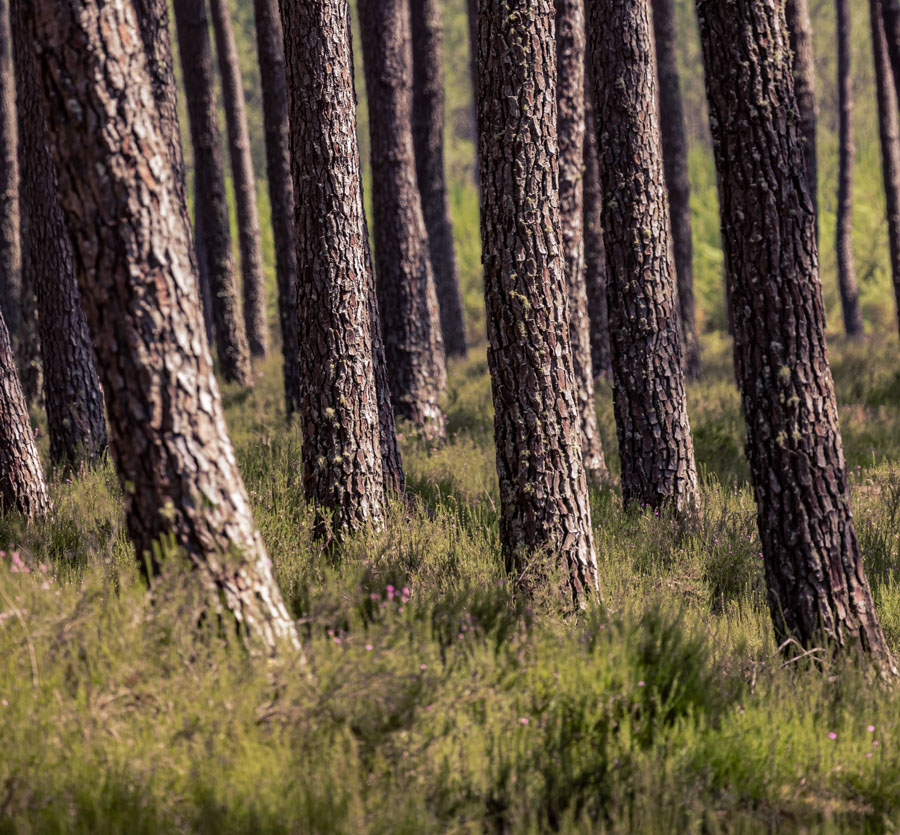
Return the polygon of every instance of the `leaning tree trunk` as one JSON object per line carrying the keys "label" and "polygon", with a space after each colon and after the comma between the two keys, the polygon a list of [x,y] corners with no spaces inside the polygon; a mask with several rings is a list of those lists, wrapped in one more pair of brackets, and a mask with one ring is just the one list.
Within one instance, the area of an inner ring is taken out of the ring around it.
{"label": "leaning tree trunk", "polygon": [[299,342],[296,311],[297,271],[293,221],[294,201],[291,171],[289,119],[282,24],[277,0],[254,0],[254,6],[262,95],[268,187],[270,201],[275,254],[279,317],[281,330],[286,412],[289,418],[298,410],[300,401]]}
{"label": "leaning tree trunk", "polygon": [[223,96],[235,198],[243,287],[244,317],[249,348],[253,357],[265,357],[267,352],[266,298],[255,179],[247,121],[245,98],[228,0],[210,0],[210,4]]}
{"label": "leaning tree trunk", "polygon": [[17,159],[16,112],[9,7],[9,0],[0,0],[0,311],[6,319],[10,333],[14,337],[18,329],[21,286],[20,214],[19,205],[19,172]]}
{"label": "leaning tree trunk", "polygon": [[793,60],[792,70],[794,90],[799,111],[801,137],[803,145],[804,169],[806,173],[808,195],[814,215],[818,216],[818,181],[816,135],[817,112],[815,72],[812,29],[807,0],[785,0],[785,12]]}
{"label": "leaning tree trunk", "polygon": [[372,266],[365,226],[359,156],[355,127],[355,103],[349,40],[349,6],[347,0],[309,0],[302,4],[284,4],[285,51],[288,71],[298,281],[297,321],[300,334],[301,388],[300,411],[303,440],[304,481],[307,498],[333,515],[333,528],[354,530],[383,520],[385,496],[370,314],[376,309],[367,297],[372,291]]}
{"label": "leaning tree trunk", "polygon": [[852,227],[853,201],[853,172],[855,148],[853,126],[853,84],[851,72],[851,26],[849,0],[836,0],[837,62],[839,110],[839,173],[836,232],[837,277],[845,331],[848,337],[860,337],[864,331],[859,302],[859,294],[853,258]]}
{"label": "leaning tree trunk", "polygon": [[603,195],[603,228],[607,259],[607,297],[613,368],[614,400],[625,503],[658,507],[669,504],[679,513],[692,510],[698,497],[697,475],[685,398],[683,364],[660,136],[656,116],[656,70],[654,65],[649,0],[624,0],[614,3],[590,0],[590,32]]}
{"label": "leaning tree trunk", "polygon": [[612,374],[606,290],[606,258],[602,227],[602,198],[597,147],[597,129],[594,117],[593,96],[589,61],[585,67],[585,123],[583,175],[584,204],[585,278],[590,326],[591,354],[592,367],[595,377],[608,376]]}
{"label": "leaning tree trunk", "polygon": [[882,667],[893,667],[862,566],[852,515],[833,384],[825,344],[825,323],[818,268],[814,216],[804,180],[789,174],[803,168],[803,138],[798,128],[785,22],[781,7],[774,2],[697,0],[715,157],[719,178],[723,247],[734,315],[735,362],[747,427],[747,452],[758,509],[758,520],[772,617],[779,645],[791,638],[807,649],[827,643],[837,650],[857,646],[873,654]]}
{"label": "leaning tree trunk", "polygon": [[670,217],[685,370],[688,379],[698,379],[701,370],[693,288],[693,257],[688,160],[688,147],[677,59],[677,30],[675,18],[675,0],[652,0],[652,12],[659,86],[660,129],[665,180],[670,206]]}
{"label": "leaning tree trunk", "polygon": [[252,374],[245,326],[241,317],[231,238],[217,109],[213,85],[212,57],[205,0],[173,0],[194,158],[196,231],[198,258],[206,267],[213,311],[215,337],[220,367],[225,380],[245,386],[252,385]]}
{"label": "leaning tree trunk", "polygon": [[62,4],[49,0],[19,0],[29,9],[62,197],[72,237],[81,292],[109,404],[112,451],[126,499],[126,518],[138,555],[152,555],[161,538],[171,539],[194,565],[196,578],[217,611],[228,610],[250,646],[272,653],[283,643],[298,645],[297,635],[272,574],[271,563],[253,519],[225,424],[223,410],[202,323],[195,278],[190,271],[189,236],[179,207],[172,166],[158,163],[168,158],[167,142],[154,106],[146,60],[131,4],[99,4],[94,0]]}
{"label": "leaning tree trunk", "polygon": [[439,307],[441,329],[446,353],[453,356],[466,357],[467,348],[457,262],[454,247],[450,206],[444,167],[443,130],[444,124],[443,33],[439,0],[409,0],[411,21],[413,69],[412,128],[418,187],[420,192]]}
{"label": "leaning tree trunk", "polygon": [[576,400],[580,415],[582,455],[587,479],[599,485],[609,480],[596,415],[585,270],[583,165],[584,161],[585,111],[584,101],[585,79],[584,64],[585,42],[584,0],[556,0],[557,98],[557,132],[559,152],[559,210],[565,274],[568,296],[568,317]]}
{"label": "leaning tree trunk", "polygon": [[[900,322],[900,129],[898,125],[896,75],[892,76],[888,45],[890,37],[886,38],[885,23],[887,15],[881,13],[892,4],[892,0],[870,0],[870,19],[875,71],[883,181],[886,199],[891,273],[897,307],[898,322]],[[900,44],[900,32],[897,37]]]}
{"label": "leaning tree trunk", "polygon": [[426,437],[440,438],[445,431],[438,400],[445,376],[445,360],[425,226],[417,184],[411,122],[412,98],[409,6],[406,0],[360,0],[359,4],[370,129],[376,275],[379,308],[382,321],[391,394],[396,414],[411,421]]}
{"label": "leaning tree trunk", "polygon": [[542,581],[531,562],[537,555],[554,559],[567,581],[567,594],[577,605],[599,587],[587,489],[580,445],[579,415],[566,311],[567,293],[558,204],[558,157],[556,151],[556,56],[553,0],[512,0],[502,3],[481,1],[478,19],[480,160],[482,177],[481,220],[486,307],[489,342],[488,356],[495,412],[495,439],[501,503],[501,544],[508,568],[520,574],[527,586]]}
{"label": "leaning tree trunk", "polygon": [[55,463],[72,465],[84,459],[96,460],[104,453],[107,443],[105,409],[88,328],[81,302],[68,232],[61,204],[39,80],[20,3],[13,4],[13,32],[20,142],[21,190],[23,213],[28,216],[26,252],[29,279],[36,298],[43,381],[44,405],[47,418],[51,460]]}
{"label": "leaning tree trunk", "polygon": [[891,70],[894,78],[894,89],[900,93],[900,0],[881,0],[883,26],[886,42],[886,47],[889,57]]}

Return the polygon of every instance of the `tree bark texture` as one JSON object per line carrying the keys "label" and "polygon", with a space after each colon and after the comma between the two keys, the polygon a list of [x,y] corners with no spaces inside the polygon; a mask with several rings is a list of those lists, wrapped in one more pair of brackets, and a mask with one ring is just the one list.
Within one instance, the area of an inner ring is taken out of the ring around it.
{"label": "tree bark texture", "polygon": [[719,178],[723,245],[734,316],[735,361],[748,433],[746,449],[758,508],[758,518],[772,618],[778,643],[793,639],[806,648],[821,646],[824,638],[837,650],[854,645],[872,653],[882,666],[892,665],[862,566],[853,522],[833,385],[824,338],[825,321],[818,270],[814,215],[803,172],[803,139],[798,124],[783,10],[775,0],[697,1],[716,164]]}
{"label": "tree bark texture", "polygon": [[252,385],[252,374],[245,326],[241,316],[231,239],[221,144],[213,79],[212,56],[205,0],[173,0],[194,157],[196,230],[197,245],[203,254],[197,258],[206,265],[213,312],[215,338],[221,372],[225,380],[245,386]]}
{"label": "tree bark texture", "polygon": [[812,28],[807,0],[785,0],[785,12],[793,61],[792,69],[794,89],[800,117],[800,129],[804,154],[804,162],[807,180],[807,191],[814,215],[818,216],[818,180],[816,134],[818,110],[816,100],[816,86]]}
{"label": "tree bark texture", "polygon": [[701,370],[693,287],[693,256],[688,159],[688,146],[677,60],[677,32],[674,0],[652,0],[652,13],[659,87],[660,129],[665,180],[670,206],[670,218],[685,371],[689,379],[699,378]]}
{"label": "tree bark texture", "polygon": [[[870,20],[875,72],[883,183],[885,189],[891,273],[897,307],[898,323],[900,323],[900,126],[898,122],[898,100],[895,82],[897,75],[892,75],[890,55],[888,45],[893,35],[887,36],[885,23],[888,18],[886,11],[892,0],[870,0]],[[897,32],[897,41],[900,48],[900,32]]]}
{"label": "tree bark texture", "polygon": [[467,347],[458,269],[454,247],[450,203],[445,175],[443,137],[444,119],[443,33],[439,0],[409,0],[411,21],[413,69],[412,130],[418,187],[420,193],[439,308],[442,337],[447,355],[463,357],[467,355]]}
{"label": "tree bark texture", "polygon": [[657,507],[670,504],[679,514],[693,508],[698,496],[697,475],[685,398],[683,363],[668,212],[656,102],[656,75],[648,0],[589,0],[591,53],[594,74],[603,203],[603,228],[607,259],[607,295],[613,371],[615,409],[625,503]]}
{"label": "tree bark texture", "polygon": [[300,391],[299,360],[299,340],[296,315],[297,271],[293,221],[294,201],[291,173],[289,122],[282,23],[277,0],[254,0],[254,6],[262,95],[267,172],[275,253],[279,317],[281,330],[286,411],[289,418],[299,409]]}
{"label": "tree bark texture", "polygon": [[235,197],[243,290],[243,310],[248,343],[252,357],[266,357],[268,345],[265,284],[255,181],[247,121],[245,97],[230,12],[227,0],[209,0],[222,88]]}
{"label": "tree bark texture", "polygon": [[376,280],[385,344],[389,382],[395,413],[421,429],[426,437],[441,438],[445,430],[438,399],[446,379],[445,358],[421,201],[417,187],[412,134],[412,66],[409,11],[407,0],[360,0],[359,5],[369,115],[373,197]]}
{"label": "tree bark texture", "polygon": [[112,451],[126,499],[126,518],[138,555],[150,555],[159,540],[170,537],[193,564],[196,577],[217,610],[230,612],[249,646],[272,654],[283,643],[299,645],[296,631],[273,577],[270,560],[253,520],[228,434],[208,346],[204,338],[195,277],[190,271],[189,242],[181,215],[165,136],[154,106],[146,60],[131,2],[31,0],[28,5],[63,203],[72,237],[80,287],[108,400]]}
{"label": "tree bark texture", "polygon": [[28,275],[36,300],[43,382],[44,405],[47,418],[51,460],[56,464],[73,464],[84,459],[97,460],[108,446],[104,401],[95,365],[93,349],[78,287],[68,230],[60,201],[56,170],[53,161],[40,84],[21,6],[21,0],[13,0],[13,33],[20,143],[21,193],[23,213],[28,216],[26,250],[29,263]]}
{"label": "tree bark texture", "polygon": [[38,308],[32,275],[33,271],[31,262],[29,220],[26,216],[21,216],[23,254],[22,267],[22,276],[19,299],[19,328],[15,348],[18,361],[20,381],[27,403],[39,402],[42,398],[43,384],[43,375],[38,320]]}
{"label": "tree bark texture", "polygon": [[900,91],[900,0],[881,0],[881,4],[884,31],[891,69],[894,79],[894,87],[896,91]]}
{"label": "tree bark texture", "polygon": [[472,90],[475,147],[473,171],[473,176],[476,188],[480,191],[481,178],[480,173],[478,130],[477,99],[477,92],[479,88],[478,75],[478,37],[477,32],[478,0],[466,0],[469,41],[469,67]]}
{"label": "tree bark texture", "polygon": [[372,263],[365,226],[349,39],[349,8],[347,0],[312,0],[304,4],[284,4],[284,39],[288,73],[298,275],[297,323],[300,334],[301,388],[300,409],[306,494],[310,501],[332,513],[335,529],[354,529],[383,520],[385,495],[372,339]]}
{"label": "tree bark texture", "polygon": [[594,374],[591,359],[590,325],[585,275],[584,208],[584,189],[583,184],[585,120],[584,94],[585,84],[585,20],[583,0],[556,0],[557,94],[557,132],[559,152],[559,209],[565,273],[568,295],[568,316],[575,390],[581,422],[581,440],[583,463],[588,480],[600,484],[609,479],[597,422],[594,398]]}
{"label": "tree bark texture", "polygon": [[16,115],[9,0],[0,0],[0,310],[6,319],[9,330],[14,337],[17,333],[20,313],[21,277],[20,219],[19,192],[19,171],[17,157],[17,146]]}
{"label": "tree bark texture", "polygon": [[580,416],[572,367],[565,272],[559,216],[556,93],[555,3],[551,0],[482,0],[478,14],[480,159],[482,178],[481,217],[489,363],[495,412],[494,429],[501,502],[500,541],[508,568],[524,575],[526,584],[542,579],[528,576],[535,552],[553,556],[567,581],[567,595],[578,605],[599,586],[580,436]]}
{"label": "tree bark texture", "polygon": [[851,28],[849,0],[836,0],[837,70],[839,109],[839,173],[836,230],[837,278],[845,332],[850,337],[860,337],[864,331],[859,301],[859,293],[853,257],[852,226],[853,204],[853,174],[855,150],[853,120],[853,81],[851,71]]}

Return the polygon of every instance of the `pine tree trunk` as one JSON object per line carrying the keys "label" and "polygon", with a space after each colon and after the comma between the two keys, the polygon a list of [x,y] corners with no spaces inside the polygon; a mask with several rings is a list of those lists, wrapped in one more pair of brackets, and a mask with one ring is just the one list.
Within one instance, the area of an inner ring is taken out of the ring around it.
{"label": "pine tree trunk", "polygon": [[531,587],[545,580],[531,562],[539,554],[554,559],[567,582],[566,595],[578,605],[599,586],[587,488],[580,444],[579,415],[566,311],[567,293],[559,216],[556,93],[555,9],[553,0],[511,0],[503,3],[481,0],[478,19],[480,157],[482,180],[481,222],[487,323],[489,340],[488,358],[495,412],[495,439],[501,503],[500,536],[507,567]]}
{"label": "pine tree trunk", "polygon": [[894,78],[894,87],[896,91],[900,91],[900,0],[881,0],[883,27],[887,52],[889,57],[891,71]]}
{"label": "pine tree trunk", "polygon": [[355,126],[355,102],[349,44],[349,8],[347,0],[309,0],[304,4],[284,5],[285,54],[288,72],[298,275],[297,319],[301,340],[301,392],[300,407],[306,496],[333,515],[335,529],[357,529],[383,520],[385,492],[373,358],[371,310],[372,266],[364,219],[360,165]]}
{"label": "pine tree trunk", "polygon": [[20,319],[16,350],[19,370],[19,378],[27,403],[39,403],[42,397],[43,385],[43,374],[39,333],[38,308],[34,286],[31,248],[29,243],[30,233],[30,219],[22,216],[23,248],[22,276],[18,306]]}
{"label": "pine tree trunk", "polygon": [[584,188],[583,184],[585,120],[584,94],[585,84],[585,20],[583,0],[556,0],[557,94],[557,132],[559,151],[559,209],[565,273],[568,295],[568,317],[576,400],[580,416],[582,456],[587,479],[600,485],[609,479],[596,417],[585,270],[584,215]]}
{"label": "pine tree trunk", "polygon": [[656,76],[648,0],[624,0],[614,3],[590,0],[590,44],[594,75],[601,179],[604,197],[602,213],[607,262],[607,296],[613,370],[614,396],[624,502],[652,507],[671,505],[679,514],[694,509],[698,495],[697,474],[686,404],[675,280],[656,101]]}
{"label": "pine tree trunk", "polygon": [[245,386],[252,386],[252,374],[245,326],[241,317],[231,238],[220,135],[213,81],[212,57],[205,0],[173,0],[194,157],[196,234],[197,248],[203,253],[197,257],[206,267],[213,311],[214,329],[220,369],[225,380]]}
{"label": "pine tree trunk", "polygon": [[19,125],[22,210],[28,216],[26,253],[29,261],[29,279],[36,299],[43,383],[44,405],[47,418],[51,460],[57,465],[74,464],[82,459],[95,460],[103,454],[107,445],[105,409],[88,328],[80,298],[69,236],[61,204],[39,81],[31,48],[26,38],[26,23],[21,16],[20,2],[13,5],[13,32]]}
{"label": "pine tree trunk", "polygon": [[585,277],[590,327],[591,355],[594,377],[612,376],[606,287],[606,258],[602,227],[602,198],[597,147],[597,128],[594,115],[590,62],[586,61],[585,112],[586,128],[584,140],[584,172],[583,176],[584,202]]}
{"label": "pine tree trunk", "polygon": [[291,169],[289,123],[282,24],[277,0],[254,0],[256,30],[261,82],[268,184],[275,252],[279,316],[281,330],[286,411],[288,418],[298,410],[300,401],[299,342],[296,313],[297,271],[293,219],[294,203]]}
{"label": "pine tree trunk", "polygon": [[[882,169],[886,203],[891,273],[897,307],[898,324],[900,321],[900,129],[898,125],[896,75],[892,75],[890,54],[888,48],[891,37],[886,37],[885,24],[887,7],[891,5],[891,0],[870,0],[870,20],[875,72]],[[900,47],[900,31],[897,38]]]}
{"label": "pine tree trunk", "polygon": [[189,239],[179,207],[172,166],[159,164],[170,153],[153,102],[147,65],[131,4],[102,4],[90,0],[61,4],[51,0],[27,0],[45,100],[62,201],[72,236],[79,283],[109,407],[111,448],[126,499],[126,520],[138,554],[150,556],[161,537],[171,538],[193,565],[195,578],[217,612],[228,611],[249,646],[272,654],[283,643],[298,645],[298,638],[272,574],[272,566],[253,519],[228,434],[208,346],[204,339],[195,278],[190,272]]}
{"label": "pine tree trunk", "polygon": [[428,438],[442,438],[445,431],[438,399],[445,377],[445,359],[421,200],[417,187],[411,123],[412,100],[410,26],[408,0],[359,0],[370,132],[376,274],[378,305],[382,321],[391,394],[396,415],[411,421]]}
{"label": "pine tree trunk", "polygon": [[9,331],[13,338],[17,335],[20,314],[21,276],[20,222],[15,93],[13,75],[12,45],[10,27],[9,0],[0,0],[0,311],[6,319]]}
{"label": "pine tree trunk", "polygon": [[853,124],[853,82],[851,72],[851,29],[850,10],[848,0],[836,0],[839,116],[839,174],[836,233],[837,277],[845,331],[849,337],[860,337],[864,331],[859,302],[859,294],[853,258],[852,227],[853,201],[853,171],[855,150]]}
{"label": "pine tree trunk", "polygon": [[247,337],[252,357],[266,357],[268,346],[265,287],[255,179],[252,161],[244,92],[228,0],[209,0],[221,79],[235,197],[243,288],[243,308]]}
{"label": "pine tree trunk", "polygon": [[4,318],[0,313],[0,511],[16,510],[31,519],[44,515],[50,508],[50,500],[29,419],[27,404],[17,375],[16,362]]}
{"label": "pine tree trunk", "polygon": [[818,183],[816,133],[817,113],[815,72],[812,30],[807,0],[785,0],[785,12],[793,60],[792,71],[795,94],[800,116],[800,128],[809,197],[814,215],[818,216]]}
{"label": "pine tree trunk", "polygon": [[747,452],[758,509],[758,518],[772,618],[779,645],[791,638],[807,649],[829,643],[835,650],[856,646],[872,653],[881,667],[893,667],[873,605],[854,529],[834,392],[824,337],[825,322],[818,268],[814,216],[804,180],[785,174],[802,169],[804,148],[797,122],[784,13],[779,5],[748,0],[697,0],[715,157],[719,178],[723,247],[734,315],[735,362],[747,427]]}
{"label": "pine tree trunk", "polygon": [[472,92],[475,154],[474,153],[473,177],[476,188],[480,191],[480,185],[481,181],[480,172],[478,132],[477,99],[478,81],[477,30],[478,0],[466,0],[469,41],[469,68]]}
{"label": "pine tree trunk", "polygon": [[198,292],[200,298],[204,323],[204,328],[210,347],[216,345],[216,338],[211,284],[205,246],[201,242],[205,240],[202,223],[203,214],[199,209],[201,202],[201,198],[197,191],[197,178],[195,173],[194,193],[195,201],[194,252],[191,257],[195,259],[197,264]]}
{"label": "pine tree trunk", "polygon": [[677,59],[677,35],[674,0],[652,0],[652,12],[659,86],[660,128],[665,180],[670,206],[670,217],[685,370],[688,379],[697,379],[701,372],[699,345],[696,322],[693,286],[693,255],[688,164],[688,147]]}

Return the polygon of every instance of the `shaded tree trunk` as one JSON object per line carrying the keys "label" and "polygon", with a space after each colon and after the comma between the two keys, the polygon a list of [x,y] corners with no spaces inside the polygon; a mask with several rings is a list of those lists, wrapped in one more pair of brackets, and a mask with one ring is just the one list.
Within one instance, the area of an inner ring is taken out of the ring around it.
{"label": "shaded tree trunk", "polygon": [[785,12],[793,58],[792,70],[794,90],[800,117],[800,130],[803,147],[804,164],[806,173],[808,195],[814,215],[818,217],[818,183],[816,133],[817,113],[815,72],[812,29],[807,0],[785,0]]}
{"label": "shaded tree trunk", "polygon": [[900,92],[900,0],[881,0],[881,6],[886,47],[889,57],[890,66],[894,79],[894,90]]}
{"label": "shaded tree trunk", "polygon": [[758,509],[758,520],[772,617],[779,645],[791,638],[805,648],[822,646],[823,639],[836,649],[858,647],[871,653],[882,667],[893,667],[865,577],[853,523],[834,391],[824,338],[825,323],[818,269],[814,216],[804,180],[784,174],[803,169],[803,138],[793,114],[797,113],[783,12],[779,5],[748,0],[697,0],[715,157],[720,182],[723,247],[734,315],[735,362],[747,427],[747,452]]}
{"label": "shaded tree trunk", "polygon": [[268,188],[270,201],[275,254],[279,317],[281,330],[286,411],[288,418],[300,408],[299,342],[296,307],[297,271],[293,219],[294,201],[291,171],[289,120],[282,24],[277,0],[254,0],[255,19],[262,94]]}
{"label": "shaded tree trunk", "polygon": [[494,428],[501,503],[500,536],[507,567],[532,586],[544,580],[531,563],[537,554],[554,558],[566,581],[566,595],[578,605],[599,587],[587,489],[580,443],[580,423],[566,311],[567,293],[559,217],[556,95],[556,54],[553,0],[511,0],[507,3],[481,2],[478,16],[480,161],[482,177],[481,225],[489,349],[488,357],[495,414]]}
{"label": "shaded tree trunk", "polygon": [[41,400],[43,388],[43,374],[40,345],[37,302],[32,275],[33,271],[31,262],[29,218],[21,217],[23,251],[22,274],[18,306],[20,318],[16,350],[19,368],[20,381],[27,403],[34,403]]}
{"label": "shaded tree trunk", "polygon": [[50,509],[50,500],[41,466],[33,432],[29,420],[27,404],[17,376],[16,363],[4,318],[0,313],[0,510],[15,510],[32,519],[42,515]]}
{"label": "shaded tree trunk", "polygon": [[838,57],[839,139],[839,175],[836,230],[837,275],[845,332],[850,337],[860,337],[864,331],[859,302],[859,294],[853,258],[852,227],[853,199],[853,172],[855,148],[853,124],[853,84],[851,72],[851,25],[849,4],[847,0],[836,0],[837,53]]}
{"label": "shaded tree trunk", "polygon": [[372,266],[364,218],[360,166],[355,127],[355,102],[349,44],[349,6],[346,0],[311,0],[302,4],[284,5],[285,50],[288,72],[298,275],[297,321],[300,334],[301,388],[300,411],[303,440],[304,485],[308,499],[333,514],[335,529],[354,529],[383,520],[385,493],[372,341]]}
{"label": "shaded tree trunk", "polygon": [[255,180],[247,122],[245,98],[230,12],[227,0],[209,0],[221,80],[235,197],[243,288],[243,308],[247,337],[251,354],[255,357],[266,357],[268,344],[266,314],[266,299]]}
{"label": "shaded tree trunk", "polygon": [[20,220],[15,96],[9,6],[9,0],[0,0],[0,309],[7,322],[8,329],[13,339],[17,334],[20,313],[21,275]]}
{"label": "shaded tree trunk", "polygon": [[467,10],[467,19],[469,39],[469,67],[472,90],[474,143],[475,147],[473,176],[476,188],[480,191],[480,185],[481,181],[479,155],[477,101],[477,92],[479,88],[478,75],[478,43],[477,28],[478,0],[466,0]]}
{"label": "shaded tree trunk", "polygon": [[559,152],[559,212],[568,300],[568,317],[575,391],[580,416],[582,456],[587,479],[598,484],[605,482],[608,477],[596,416],[585,269],[584,218],[584,190],[583,179],[585,120],[584,93],[585,16],[583,0],[556,0],[557,96],[557,132]]}
{"label": "shaded tree trunk", "polygon": [[685,397],[682,353],[660,135],[656,118],[656,69],[654,65],[649,0],[625,0],[615,3],[590,0],[590,35],[600,155],[600,173],[604,197],[602,213],[607,262],[607,296],[613,370],[614,396],[624,502],[655,507],[670,505],[680,513],[693,509],[698,496],[697,475]]}
{"label": "shaded tree trunk", "polygon": [[[885,26],[887,8],[892,5],[891,0],[870,0],[870,20],[875,72],[883,183],[885,189],[891,273],[897,307],[898,322],[900,322],[900,129],[897,109],[898,101],[895,81],[898,77],[891,73],[891,62],[888,45],[894,36],[886,37]],[[900,47],[900,31],[896,39]]]}
{"label": "shaded tree trunk", "polygon": [[419,427],[427,437],[443,437],[445,430],[438,400],[446,372],[444,352],[421,202],[417,186],[411,124],[412,89],[409,9],[406,0],[363,0],[359,3],[370,130],[377,296],[384,336],[389,382],[395,413]]}
{"label": "shaded tree trunk", "polygon": [[677,59],[677,32],[674,0],[652,0],[652,12],[659,86],[660,125],[665,181],[669,198],[673,253],[676,276],[685,372],[689,379],[699,378],[701,370],[693,288],[693,258],[688,160],[688,147]]}
{"label": "shaded tree trunk", "polygon": [[39,80],[19,2],[15,3],[13,35],[17,84],[17,108],[19,123],[22,208],[28,218],[26,251],[29,262],[29,279],[35,295],[43,376],[44,405],[47,418],[51,460],[57,464],[74,464],[84,458],[95,460],[103,454],[107,445],[105,409],[88,328],[81,302],[69,236],[61,204]]}
{"label": "shaded tree trunk", "polygon": [[206,266],[220,369],[225,380],[245,386],[253,385],[245,325],[241,317],[230,230],[221,144],[213,82],[212,57],[205,0],[173,0],[194,158],[197,247],[203,252],[197,259]]}
{"label": "shaded tree trunk", "polygon": [[445,176],[443,139],[444,111],[443,33],[439,0],[409,0],[411,21],[413,69],[412,128],[418,186],[420,193],[439,308],[441,330],[446,353],[453,356],[466,357],[467,348],[457,261],[453,243],[453,233],[449,198]]}
{"label": "shaded tree trunk", "polygon": [[146,62],[131,4],[99,4],[94,0],[60,4],[49,0],[27,0],[59,178],[60,193],[72,238],[81,292],[109,405],[111,448],[125,496],[127,525],[139,556],[152,554],[160,538],[170,538],[193,565],[195,578],[217,612],[228,610],[249,646],[273,654],[281,644],[299,645],[297,634],[272,574],[271,563],[253,519],[228,434],[208,346],[204,339],[195,278],[190,272],[189,239],[178,201],[172,166],[158,164],[169,156],[167,145],[153,102]]}

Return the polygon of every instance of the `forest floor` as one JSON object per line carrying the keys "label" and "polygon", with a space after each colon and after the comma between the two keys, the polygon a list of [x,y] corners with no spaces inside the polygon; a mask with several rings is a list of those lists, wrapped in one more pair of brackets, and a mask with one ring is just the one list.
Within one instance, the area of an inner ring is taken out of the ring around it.
{"label": "forest floor", "polygon": [[[597,832],[895,831],[900,824],[900,693],[870,681],[860,669],[784,662],[772,638],[728,340],[704,336],[705,378],[689,387],[690,414],[703,485],[702,521],[684,526],[650,511],[624,513],[615,490],[591,495],[604,600],[577,617],[564,616],[552,592],[526,603],[517,600],[500,561],[489,379],[482,347],[452,369],[446,407],[449,441],[432,451],[405,430],[402,445],[414,510],[394,507],[387,527],[324,551],[311,538],[311,520],[302,496],[299,432],[284,427],[277,358],[265,365],[255,393],[225,392],[228,418],[243,474],[284,593],[301,624],[308,662],[274,668],[246,655],[211,626],[192,629],[190,583],[172,561],[151,595],[138,574],[123,526],[122,503],[111,465],[53,478],[53,517],[28,530],[15,515],[0,518],[0,833],[193,831],[210,833]],[[900,382],[896,338],[855,345],[830,340],[858,533],[879,613],[891,646],[900,653]],[[610,387],[599,385],[598,412],[610,465],[618,467]]]}

